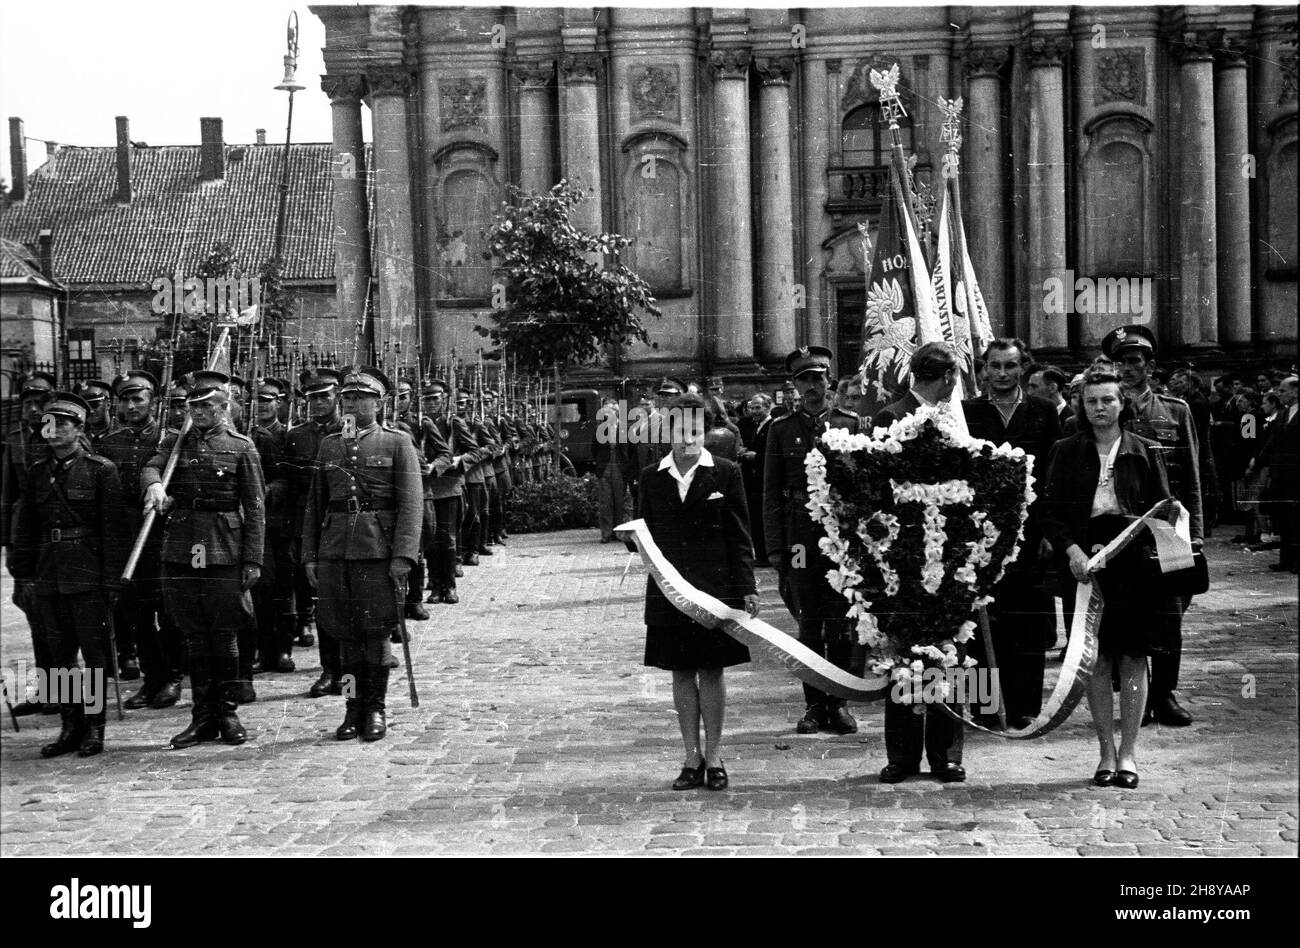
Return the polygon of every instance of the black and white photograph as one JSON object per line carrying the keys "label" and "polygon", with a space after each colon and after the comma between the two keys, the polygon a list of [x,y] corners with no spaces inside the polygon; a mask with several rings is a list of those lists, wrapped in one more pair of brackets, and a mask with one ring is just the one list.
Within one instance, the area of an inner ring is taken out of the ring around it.
{"label": "black and white photograph", "polygon": [[[1297,13],[1294,5],[1148,5],[490,6],[49,0],[0,8],[0,99],[9,139],[0,164],[0,407],[3,434],[0,857],[45,861],[36,916],[150,925],[147,896],[110,893],[113,867],[166,879],[204,856],[290,886],[362,857],[984,857],[1100,865],[1090,920],[1262,921],[1253,889],[1226,870],[1297,857],[1297,743]],[[785,874],[782,896],[797,904],[807,887]],[[1028,896],[1032,863],[1006,893]]]}

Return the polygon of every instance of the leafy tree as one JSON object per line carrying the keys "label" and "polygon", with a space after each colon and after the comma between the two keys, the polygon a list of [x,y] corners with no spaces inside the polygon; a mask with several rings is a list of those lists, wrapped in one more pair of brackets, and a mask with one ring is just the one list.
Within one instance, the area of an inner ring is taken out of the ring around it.
{"label": "leafy tree", "polygon": [[652,344],[640,311],[658,317],[662,315],[646,281],[617,260],[632,239],[613,233],[594,234],[575,227],[570,216],[585,196],[579,188],[564,179],[544,194],[524,194],[512,185],[509,190],[513,202],[504,203],[487,235],[486,259],[495,259],[501,279],[494,287],[492,326],[476,326],[476,332],[507,348],[512,360],[530,372],[554,372],[557,406],[564,375],[571,368],[596,362],[606,347],[624,346],[636,341]]}

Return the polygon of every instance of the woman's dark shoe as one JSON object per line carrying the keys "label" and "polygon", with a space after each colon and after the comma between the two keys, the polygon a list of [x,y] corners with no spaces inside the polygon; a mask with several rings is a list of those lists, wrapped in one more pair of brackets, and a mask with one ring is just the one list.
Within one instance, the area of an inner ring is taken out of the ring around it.
{"label": "woman's dark shoe", "polygon": [[1118,770],[1113,777],[1113,785],[1125,789],[1133,789],[1137,787],[1139,782],[1139,777],[1136,772],[1125,770]]}
{"label": "woman's dark shoe", "polygon": [[705,768],[706,782],[707,788],[712,791],[719,791],[727,789],[729,782],[727,773],[724,766],[720,765],[717,767]]}
{"label": "woman's dark shoe", "polygon": [[700,787],[705,784],[705,767],[702,760],[700,765],[694,768],[688,767],[683,767],[678,777],[672,784],[672,790],[681,791]]}
{"label": "woman's dark shoe", "polygon": [[1113,785],[1115,776],[1115,771],[1107,769],[1099,769],[1094,775],[1092,781],[1093,785],[1100,787],[1105,787]]}

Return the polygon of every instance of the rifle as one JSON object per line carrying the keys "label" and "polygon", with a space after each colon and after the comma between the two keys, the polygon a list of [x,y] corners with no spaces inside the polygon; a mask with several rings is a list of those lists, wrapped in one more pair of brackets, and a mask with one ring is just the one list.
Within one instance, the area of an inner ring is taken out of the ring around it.
{"label": "rifle", "polygon": [[406,669],[408,677],[410,702],[412,708],[419,708],[419,700],[414,677],[405,612],[405,603],[408,587],[408,580],[404,578],[395,584],[396,602],[401,641]]}

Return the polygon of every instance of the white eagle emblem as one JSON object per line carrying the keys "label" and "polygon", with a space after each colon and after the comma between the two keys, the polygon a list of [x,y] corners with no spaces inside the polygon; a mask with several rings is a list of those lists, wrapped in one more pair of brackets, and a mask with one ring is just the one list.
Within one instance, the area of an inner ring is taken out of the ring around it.
{"label": "white eagle emblem", "polygon": [[895,315],[903,310],[904,304],[903,290],[896,277],[884,282],[873,282],[867,294],[864,317],[869,334],[864,345],[863,369],[875,375],[874,385],[883,396],[885,389],[880,379],[891,373],[904,382],[909,374],[910,359],[916,348],[916,320],[911,317],[896,319]]}

